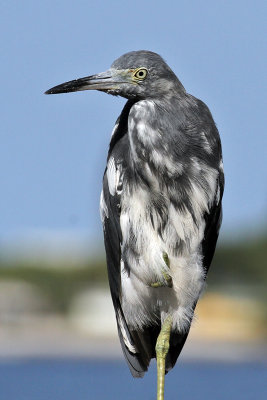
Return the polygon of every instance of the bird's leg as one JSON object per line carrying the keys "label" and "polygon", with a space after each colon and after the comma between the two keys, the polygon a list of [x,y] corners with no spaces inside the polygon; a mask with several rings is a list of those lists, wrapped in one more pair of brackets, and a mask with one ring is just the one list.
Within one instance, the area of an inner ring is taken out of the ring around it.
{"label": "bird's leg", "polygon": [[[167,273],[166,272],[166,271],[162,269],[162,273],[164,280],[162,281],[156,282],[151,284],[150,286],[156,288],[165,286],[172,287],[172,280],[171,276]],[[170,263],[168,255],[165,251],[163,254],[163,259],[167,267],[170,268]]]}
{"label": "bird's leg", "polygon": [[164,400],[164,392],[165,372],[165,364],[166,358],[169,348],[169,344],[170,336],[172,325],[172,319],[171,315],[168,315],[163,324],[159,335],[157,339],[155,350],[156,350],[157,368],[157,400]]}

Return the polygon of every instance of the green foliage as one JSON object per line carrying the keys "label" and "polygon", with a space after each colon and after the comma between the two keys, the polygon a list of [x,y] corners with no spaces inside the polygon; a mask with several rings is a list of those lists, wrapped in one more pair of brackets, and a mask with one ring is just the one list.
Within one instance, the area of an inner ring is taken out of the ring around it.
{"label": "green foliage", "polygon": [[96,261],[87,265],[79,265],[75,268],[60,266],[52,267],[32,265],[30,266],[22,264],[10,265],[2,265],[0,268],[0,280],[11,280],[24,281],[32,284],[39,288],[43,294],[45,294],[50,301],[54,310],[58,312],[66,312],[73,297],[76,294],[80,291],[96,284],[105,283],[107,284],[107,276],[105,262],[101,260],[96,260]]}
{"label": "green foliage", "polygon": [[250,284],[254,285],[261,284],[263,285],[267,283],[267,237],[265,236],[255,240],[229,244],[222,244],[217,248],[210,272],[210,280],[215,284]]}

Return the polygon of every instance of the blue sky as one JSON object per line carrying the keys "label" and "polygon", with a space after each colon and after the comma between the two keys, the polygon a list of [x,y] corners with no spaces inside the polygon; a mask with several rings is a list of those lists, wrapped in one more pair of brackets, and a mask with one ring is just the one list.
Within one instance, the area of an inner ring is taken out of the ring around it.
{"label": "blue sky", "polygon": [[266,3],[262,1],[155,1],[115,2],[65,1],[2,1],[0,31],[1,59],[1,88],[0,95],[1,117],[0,178],[1,186],[0,209],[0,241],[39,230],[52,235],[61,232],[101,238],[101,230],[98,206],[102,178],[111,130],[125,100],[96,92],[84,92],[53,96],[43,96],[45,90],[62,82],[106,70],[115,58],[130,50],[148,49],[160,53],[181,80],[187,91],[206,102],[213,114],[222,138],[226,178],[223,233],[229,237],[235,232],[252,232],[263,226],[266,215],[266,128],[267,124],[266,111]]}

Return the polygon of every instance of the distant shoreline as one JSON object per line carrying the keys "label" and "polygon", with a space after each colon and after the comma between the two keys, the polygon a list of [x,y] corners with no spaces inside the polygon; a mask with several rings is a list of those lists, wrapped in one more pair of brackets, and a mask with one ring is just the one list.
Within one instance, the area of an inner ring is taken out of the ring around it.
{"label": "distant shoreline", "polygon": [[[98,337],[89,334],[76,329],[69,323],[59,320],[57,324],[53,321],[46,321],[41,324],[34,324],[29,321],[25,326],[7,327],[0,326],[0,362],[7,359],[46,358],[77,358],[100,359],[122,359],[123,355],[120,346],[115,330],[106,336]],[[211,340],[203,340],[195,337],[191,333],[180,357],[181,362],[201,361],[214,362],[266,362],[267,358],[267,346],[265,342],[249,341],[243,342]]]}

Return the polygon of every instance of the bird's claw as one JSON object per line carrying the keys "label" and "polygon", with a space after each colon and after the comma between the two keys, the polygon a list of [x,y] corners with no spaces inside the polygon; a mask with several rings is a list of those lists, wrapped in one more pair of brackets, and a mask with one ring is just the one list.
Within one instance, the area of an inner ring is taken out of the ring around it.
{"label": "bird's claw", "polygon": [[[173,286],[172,278],[171,277],[166,271],[162,269],[162,273],[164,280],[162,281],[155,282],[149,285],[152,287],[155,288],[163,287],[167,287],[166,286],[170,288]],[[167,253],[165,251],[163,254],[163,258],[165,263],[168,268],[170,268],[170,261]]]}

